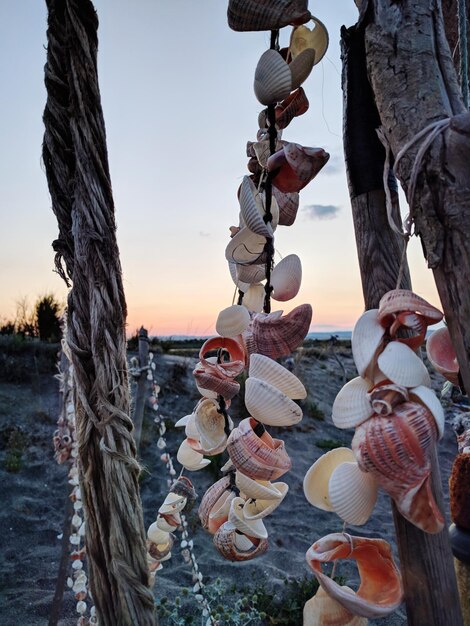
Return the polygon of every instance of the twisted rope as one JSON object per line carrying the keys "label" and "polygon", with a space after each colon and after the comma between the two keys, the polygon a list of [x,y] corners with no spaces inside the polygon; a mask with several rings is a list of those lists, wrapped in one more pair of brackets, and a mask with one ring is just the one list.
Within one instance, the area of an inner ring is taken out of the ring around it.
{"label": "twisted rope", "polygon": [[[126,309],[115,230],[114,211],[107,156],[105,132],[97,75],[97,16],[90,0],[48,0],[48,48],[46,70],[47,103],[44,115],[45,131],[43,155],[53,206],[59,225],[56,266],[64,259],[68,276],[73,279],[73,287],[68,297],[68,327],[67,342],[70,348],[75,377],[75,401],[79,460],[82,471],[81,486],[87,526],[86,544],[90,565],[90,584],[101,626],[155,625],[153,595],[149,589],[143,521],[138,484],[139,469],[129,414],[130,405],[126,358],[125,323]],[[64,269],[59,272],[66,279]]]}
{"label": "twisted rope", "polygon": [[469,102],[469,89],[468,66],[468,49],[467,26],[467,21],[466,0],[458,0],[458,17],[459,39],[460,65],[460,80],[464,104],[466,108],[468,108]]}

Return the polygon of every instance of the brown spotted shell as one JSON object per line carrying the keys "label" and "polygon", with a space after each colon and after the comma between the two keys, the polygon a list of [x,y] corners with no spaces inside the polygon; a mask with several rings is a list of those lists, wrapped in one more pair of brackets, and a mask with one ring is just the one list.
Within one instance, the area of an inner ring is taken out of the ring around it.
{"label": "brown spotted shell", "polygon": [[221,555],[228,560],[233,561],[245,561],[250,560],[266,552],[268,548],[268,539],[249,538],[254,546],[249,550],[246,551],[238,549],[235,543],[236,531],[235,527],[230,523],[226,522],[218,529],[214,536],[213,541],[216,548]]}
{"label": "brown spotted shell", "polygon": [[253,31],[274,30],[279,29],[290,24],[294,24],[298,25],[303,24],[311,18],[311,14],[308,10],[308,0],[229,0],[228,8],[227,12],[228,24],[231,29],[237,31]]}

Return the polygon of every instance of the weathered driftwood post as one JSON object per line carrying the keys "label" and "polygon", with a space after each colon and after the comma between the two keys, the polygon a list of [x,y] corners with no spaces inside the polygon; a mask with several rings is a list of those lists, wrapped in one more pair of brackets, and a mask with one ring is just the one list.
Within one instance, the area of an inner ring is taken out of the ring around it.
{"label": "weathered driftwood post", "polygon": [[[345,94],[345,118],[344,136],[348,175],[366,308],[376,308],[382,294],[396,286],[403,242],[389,227],[384,199],[385,185],[389,185],[395,212],[396,204],[392,181],[383,176],[384,150],[374,136],[376,127],[383,126],[388,141],[399,123],[395,110],[404,100],[408,100],[408,139],[430,122],[420,122],[422,106],[428,114],[432,107],[424,95],[432,78],[436,82],[431,89],[441,89],[442,73],[428,68],[424,75],[414,68],[416,51],[423,39],[427,41],[426,53],[417,64],[431,64],[436,35],[442,27],[436,19],[438,12],[431,18],[432,10],[428,2],[396,3],[389,0],[378,0],[361,3],[361,19],[355,27],[343,32],[343,86]],[[447,531],[434,535],[424,534],[404,519],[394,510],[398,544],[404,579],[409,626],[437,625],[456,626],[462,624],[459,602]],[[433,461],[433,486],[438,504],[443,505],[437,462]],[[378,16],[389,27],[393,24],[392,31],[385,34],[377,27]],[[429,22],[425,37],[420,22],[427,11]],[[397,67],[396,54],[402,58],[402,66]],[[400,287],[409,287],[409,280],[402,280]],[[392,151],[395,156],[399,152],[392,143]],[[431,210],[436,205],[428,198]],[[404,145],[402,128],[400,148]],[[446,83],[451,92],[456,87]]]}
{"label": "weathered driftwood post", "polygon": [[133,419],[134,423],[134,437],[137,450],[139,450],[144,416],[146,396],[149,386],[147,378],[147,374],[149,351],[148,331],[142,326],[139,331],[138,347],[139,355],[139,376],[137,380],[137,385],[135,400]]}
{"label": "weathered driftwood post", "polygon": [[[104,126],[97,75],[97,16],[90,0],[48,0],[48,46],[45,78],[48,95],[44,117],[45,129],[43,155],[53,208],[59,222],[59,238],[54,244],[57,268],[65,279],[67,274],[74,284],[68,298],[68,330],[66,339],[71,352],[75,383],[74,394],[81,490],[86,520],[86,545],[90,568],[90,585],[101,626],[151,626],[155,624],[153,595],[149,589],[144,527],[138,484],[139,468],[133,436],[127,373],[125,327],[126,309],[118,250]],[[65,260],[66,272],[61,268],[61,258]]]}

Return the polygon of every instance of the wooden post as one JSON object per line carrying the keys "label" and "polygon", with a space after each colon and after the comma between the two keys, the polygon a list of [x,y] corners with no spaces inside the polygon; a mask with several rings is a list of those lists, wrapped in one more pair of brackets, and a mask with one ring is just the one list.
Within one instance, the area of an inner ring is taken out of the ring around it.
{"label": "wooden post", "polygon": [[[381,125],[367,75],[364,41],[365,21],[350,29],[342,31],[344,110],[344,135],[346,160],[363,289],[366,308],[376,308],[381,296],[387,291],[396,287],[403,244],[402,238],[390,229],[387,217],[383,179],[384,151],[377,138],[375,128]],[[401,517],[392,503],[405,591],[408,620],[409,626],[461,626],[462,622],[447,530],[435,535],[425,534]],[[442,493],[435,454],[432,465],[433,488],[438,505],[442,508]],[[404,288],[412,287],[406,271],[400,286]],[[399,216],[396,195],[392,187],[395,219]],[[367,8],[367,2],[361,6],[361,15],[365,16]],[[386,183],[393,186],[393,180]]]}
{"label": "wooden post", "polygon": [[146,397],[148,393],[149,386],[147,378],[147,372],[149,352],[149,348],[148,331],[142,326],[139,331],[139,339],[138,343],[140,375],[137,381],[137,386],[133,418],[134,424],[134,436],[137,450],[139,450],[141,437],[145,406]]}

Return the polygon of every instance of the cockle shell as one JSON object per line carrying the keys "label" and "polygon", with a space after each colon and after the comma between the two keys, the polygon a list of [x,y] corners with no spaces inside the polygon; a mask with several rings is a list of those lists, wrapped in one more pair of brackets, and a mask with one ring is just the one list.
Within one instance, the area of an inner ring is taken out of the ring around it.
{"label": "cockle shell", "polygon": [[383,339],[385,334],[385,330],[378,319],[378,309],[371,309],[363,313],[356,323],[352,332],[352,351],[353,357],[359,376],[371,378],[376,364],[376,358],[383,345]]}
{"label": "cockle shell", "polygon": [[227,246],[225,252],[225,256],[228,261],[243,265],[256,264],[262,263],[266,260],[266,256],[264,250],[266,243],[266,238],[253,232],[247,227],[243,227],[236,233]]}
{"label": "cockle shell", "polygon": [[297,89],[309,76],[315,63],[315,50],[308,48],[303,50],[290,62],[289,66],[291,73],[291,85],[292,89]]}
{"label": "cockle shell", "polygon": [[[315,595],[305,603],[303,611],[303,626],[367,626],[369,622],[367,618],[357,616],[348,611],[339,603],[328,595],[322,587],[320,586]],[[345,586],[341,588],[354,593],[349,587]]]}
{"label": "cockle shell", "polygon": [[316,507],[326,511],[334,511],[333,506],[330,499],[328,487],[330,478],[334,470],[341,464],[345,462],[355,462],[355,455],[351,449],[344,447],[340,447],[332,450],[322,455],[309,469],[305,475],[303,482],[303,486],[304,494],[309,503]]}
{"label": "cockle shell", "polygon": [[270,314],[259,314],[255,316],[249,329],[242,334],[248,354],[258,353],[274,359],[289,355],[302,344],[309,329],[312,317],[312,308],[308,303],[299,306],[283,317],[281,312],[274,312]]}
{"label": "cockle shell", "polygon": [[277,362],[270,358],[260,354],[252,354],[250,357],[249,372],[249,376],[255,378],[265,381],[292,399],[303,399],[307,397],[307,392],[303,384],[294,374]]}
{"label": "cockle shell", "polygon": [[269,172],[273,172],[273,185],[283,192],[298,192],[306,186],[318,173],[327,162],[330,156],[326,151],[321,148],[304,147],[295,143],[288,143],[283,149],[275,153],[268,159],[267,168]]}
{"label": "cockle shell", "polygon": [[231,504],[228,519],[238,530],[249,537],[252,537],[261,539],[265,539],[269,536],[262,520],[258,518],[256,519],[250,519],[246,518],[244,509],[245,501],[240,497],[235,497],[231,502]]}
{"label": "cockle shell", "polygon": [[[278,129],[285,129],[288,125],[294,118],[303,114],[309,109],[309,102],[302,87],[300,87],[292,92],[288,97],[278,104],[275,108],[276,125]],[[281,147],[275,149],[280,149]]]}
{"label": "cockle shell", "polygon": [[[183,510],[186,504],[186,497],[170,492],[166,497],[164,501],[157,511],[160,513],[170,513],[179,512]],[[154,542],[157,543],[162,543],[160,542]]]}
{"label": "cockle shell", "polygon": [[260,195],[250,177],[244,176],[241,186],[240,195],[240,205],[241,215],[246,226],[253,232],[264,237],[272,238],[274,230],[277,225],[279,218],[279,210],[276,200],[272,201],[271,206],[271,211],[273,218],[270,222],[265,222],[263,218],[266,214],[265,207],[265,198]]}
{"label": "cockle shell", "polygon": [[[221,555],[228,560],[233,561],[243,561],[250,560],[266,552],[268,548],[268,539],[248,538],[238,532],[232,522],[225,522],[218,530],[214,536],[213,541],[216,548]],[[237,538],[245,539],[245,541],[237,541]],[[240,547],[236,544],[239,543]]]}
{"label": "cockle shell", "polygon": [[235,262],[229,261],[228,264],[230,275],[232,279],[238,290],[242,291],[243,293],[249,288],[249,284],[242,281],[238,278],[237,273],[237,265]]}
{"label": "cockle shell", "polygon": [[[213,454],[215,450],[225,445],[228,436],[225,431],[226,425],[224,415],[218,411],[218,404],[210,399],[204,399],[199,402],[195,412],[195,424],[199,434],[200,443],[202,448],[206,454]],[[230,429],[230,421],[228,426]]]}
{"label": "cockle shell", "polygon": [[410,401],[420,404],[427,408],[434,417],[438,431],[439,437],[441,439],[444,433],[445,419],[444,411],[440,402],[433,391],[429,387],[423,386],[419,386],[409,390],[409,397]]}
{"label": "cockle shell", "polygon": [[384,416],[375,415],[358,427],[352,441],[352,448],[362,470],[371,473],[379,484],[394,500],[398,509],[405,518],[425,532],[436,533],[442,531],[444,519],[436,504],[430,487],[431,451],[438,437],[438,429],[433,415],[425,406],[412,402],[406,402],[397,406],[392,414]]}
{"label": "cockle shell", "polygon": [[287,193],[280,191],[277,187],[273,186],[273,195],[276,199],[279,207],[279,225],[291,226],[294,222],[296,217],[299,205],[299,193],[295,192]]}
{"label": "cockle shell", "polygon": [[299,26],[294,28],[291,35],[289,49],[290,56],[294,59],[307,49],[311,49],[315,51],[315,57],[314,64],[319,63],[328,49],[329,39],[328,31],[322,22],[315,17],[311,17],[315,27],[311,29],[304,25]]}
{"label": "cockle shell", "polygon": [[205,467],[210,463],[210,459],[204,459],[203,455],[193,450],[185,438],[181,443],[177,453],[177,459],[180,464],[187,469],[191,471],[196,471]]}
{"label": "cockle shell", "polygon": [[290,426],[301,421],[303,415],[302,410],[298,405],[280,390],[266,382],[250,376],[246,381],[245,386],[245,405],[248,411],[255,419],[264,424],[276,426]]}
{"label": "cockle shell", "polygon": [[302,276],[302,268],[300,258],[294,253],[283,258],[274,268],[271,274],[271,286],[273,287],[272,298],[278,301],[288,301],[295,297],[298,293],[300,288]]}
{"label": "cockle shell", "polygon": [[424,317],[428,325],[434,324],[442,320],[443,316],[442,312],[433,306],[421,297],[407,289],[396,289],[388,292],[381,298],[379,305],[379,321],[386,327],[390,325],[394,319],[396,313],[408,311],[418,313]]}
{"label": "cockle shell", "polygon": [[288,484],[281,482],[275,483],[276,487],[282,496],[274,500],[272,499],[267,500],[257,499],[250,499],[245,502],[243,509],[244,518],[247,520],[251,520],[262,519],[270,514],[279,506],[289,490]]}
{"label": "cockle shell", "polygon": [[[245,366],[245,351],[241,344],[233,338],[225,337],[212,337],[206,341],[200,349],[199,356],[202,366],[208,370],[220,375],[220,377],[234,377],[239,375],[243,370]],[[228,353],[229,359],[221,358],[220,361],[216,360],[215,362],[206,358],[207,354],[212,351],[218,351],[220,350]]]}
{"label": "cockle shell", "polygon": [[289,66],[278,51],[271,49],[267,49],[262,55],[256,67],[254,81],[254,89],[255,95],[259,102],[264,105],[270,105],[281,101],[289,95],[292,90],[292,75]]}
{"label": "cockle shell", "polygon": [[147,532],[147,536],[149,540],[156,544],[160,544],[165,543],[169,541],[169,532],[160,529],[155,521],[149,527]]}
{"label": "cockle shell", "polygon": [[241,265],[237,267],[236,273],[239,280],[249,285],[263,281],[266,277],[266,267],[263,263],[263,265],[249,265],[245,266]]}
{"label": "cockle shell", "polygon": [[[227,451],[236,469],[254,479],[270,481],[279,478],[291,468],[292,463],[285,449],[284,442],[279,439],[273,439],[264,429],[259,429],[254,419],[246,418],[240,422],[239,426],[232,431],[227,442]],[[253,428],[265,431],[257,435]]]}
{"label": "cockle shell", "polygon": [[202,525],[207,531],[209,524],[209,516],[214,506],[224,492],[229,491],[231,481],[229,476],[224,476],[208,488],[202,498],[198,510],[198,514]]}
{"label": "cockle shell", "polygon": [[377,499],[378,487],[377,483],[372,475],[363,471],[359,468],[358,464],[355,460],[354,462],[344,462],[337,466],[331,474],[328,486],[329,499],[336,514],[348,524],[361,525],[367,522],[374,508]]}
{"label": "cockle shell", "polygon": [[237,305],[233,305],[222,310],[219,314],[216,323],[216,332],[223,337],[229,337],[233,338],[240,334],[247,329],[250,322],[250,316],[245,306]]}
{"label": "cockle shell", "polygon": [[423,385],[430,387],[431,383],[429,374],[424,364],[418,356],[406,345],[397,341],[390,341],[377,358],[377,363],[380,370],[390,381],[408,388]]}
{"label": "cockle shell", "polygon": [[238,31],[252,31],[275,30],[291,24],[302,24],[306,22],[312,17],[308,9],[308,0],[229,0],[227,15],[229,27],[233,30]]}
{"label": "cockle shell", "polygon": [[[345,533],[332,533],[316,541],[309,549],[306,554],[307,562],[324,590],[347,610],[356,615],[371,618],[383,617],[392,613],[398,608],[403,599],[403,592],[400,573],[394,562],[390,545],[382,539],[375,539],[352,536]],[[357,563],[361,584],[355,594],[348,589],[341,586],[322,572],[321,567],[322,563],[333,561],[337,559],[354,559]]]}
{"label": "cockle shell", "polygon": [[427,339],[426,348],[427,355],[431,364],[435,369],[455,386],[460,386],[459,375],[459,366],[448,328],[445,327],[432,332],[431,336]]}
{"label": "cockle shell", "polygon": [[247,310],[252,312],[259,313],[263,310],[263,307],[265,295],[264,285],[260,283],[255,283],[250,285],[249,289],[245,293],[243,299],[243,304],[247,309]]}
{"label": "cockle shell", "polygon": [[337,428],[347,429],[356,427],[367,419],[374,413],[367,395],[372,383],[361,377],[356,377],[344,385],[335,398],[332,409],[332,421]]}
{"label": "cockle shell", "polygon": [[282,497],[282,493],[275,487],[280,483],[272,483],[268,481],[258,481],[249,477],[237,470],[235,474],[235,481],[236,485],[240,491],[242,493],[248,498],[260,499],[265,501],[268,500],[277,500]]}

